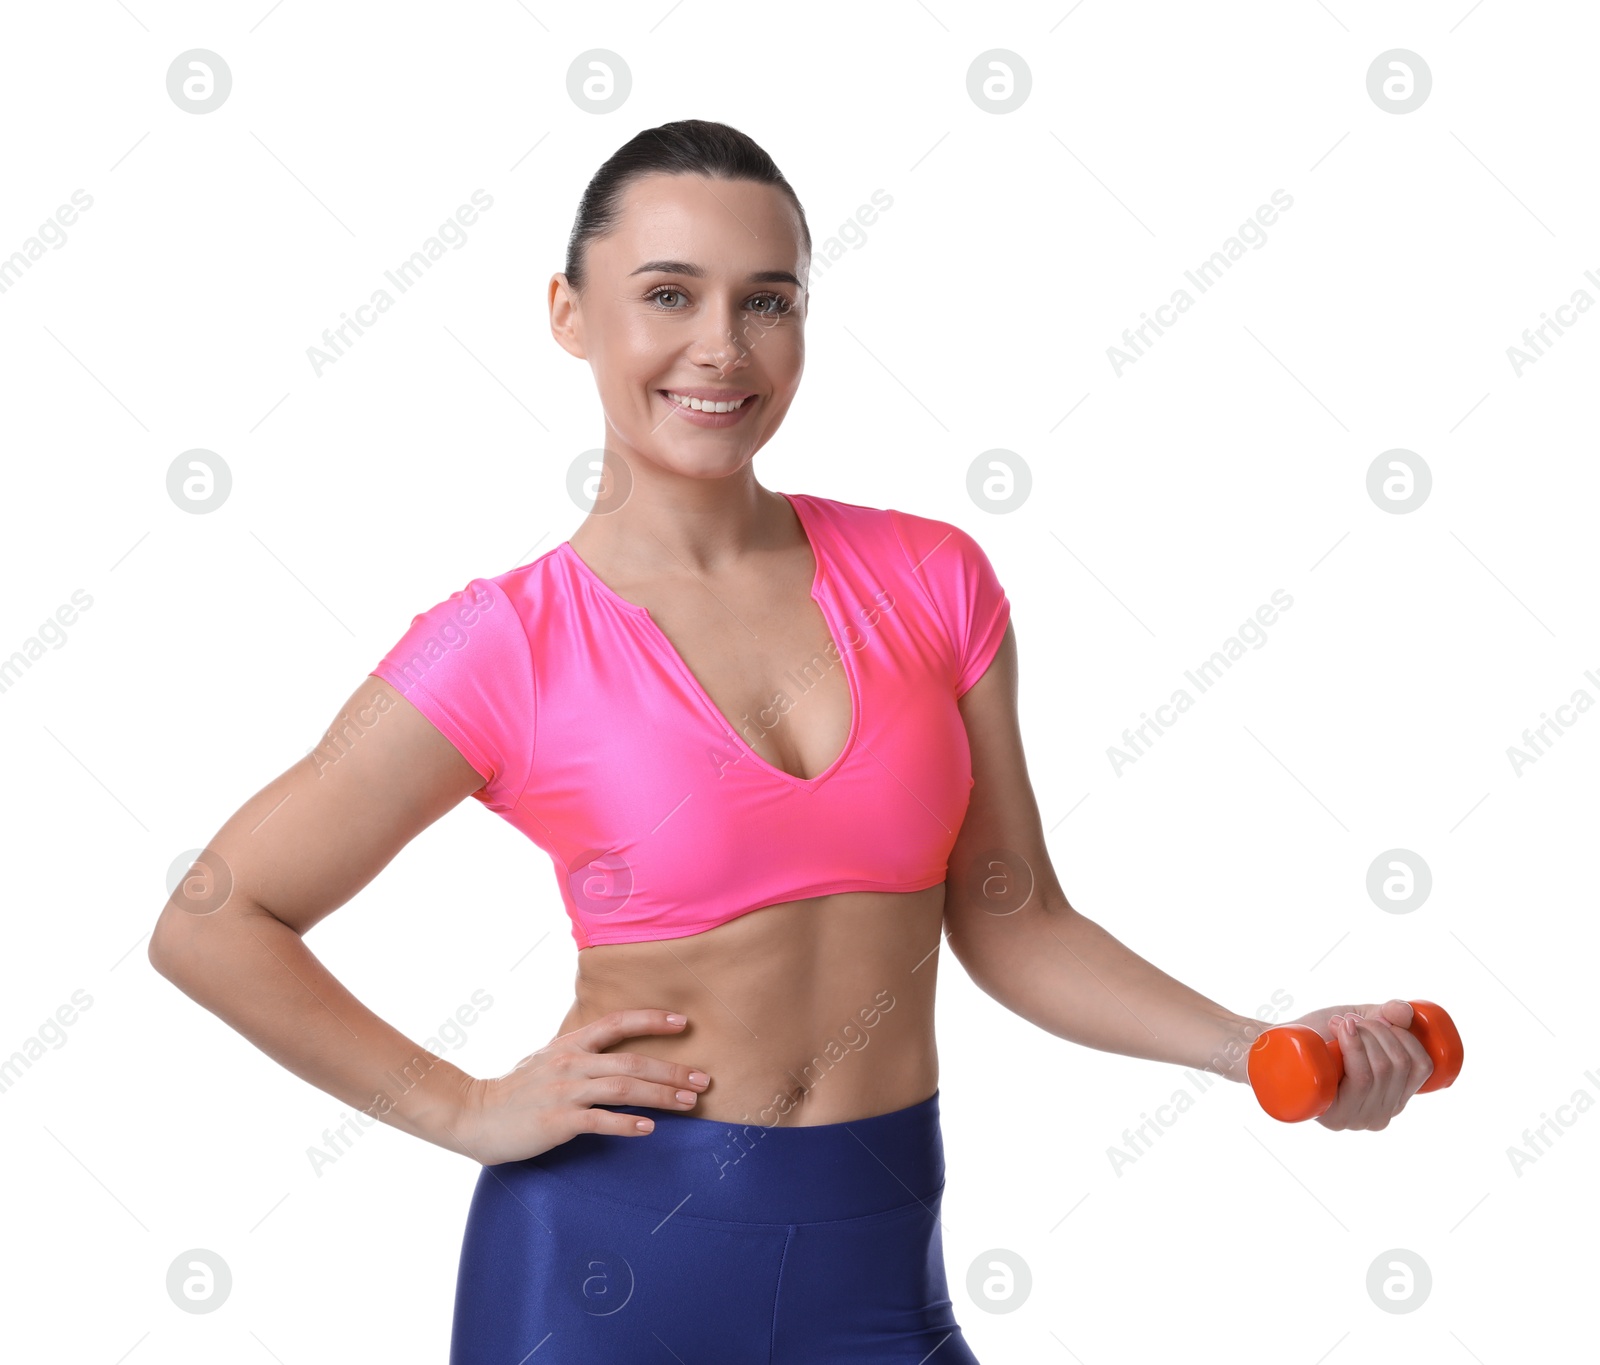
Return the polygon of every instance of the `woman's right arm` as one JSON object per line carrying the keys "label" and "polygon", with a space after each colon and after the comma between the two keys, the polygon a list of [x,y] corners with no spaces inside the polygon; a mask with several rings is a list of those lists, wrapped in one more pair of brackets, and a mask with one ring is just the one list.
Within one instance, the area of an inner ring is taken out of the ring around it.
{"label": "woman's right arm", "polygon": [[480,1081],[424,1049],[366,1008],[325,967],[304,943],[303,934],[361,890],[412,838],[485,783],[483,777],[415,707],[381,679],[368,675],[348,700],[320,746],[252,797],[224,824],[161,911],[147,954],[157,971],[296,1075],[346,1103],[411,1134],[486,1164],[536,1154],[582,1131],[637,1135],[635,1116],[588,1108],[589,1103],[644,1104],[685,1111],[673,1093],[688,1084],[688,1067],[626,1053],[597,1055],[620,1038],[681,1031],[658,1009],[623,1010],[562,1036],[496,1081]]}

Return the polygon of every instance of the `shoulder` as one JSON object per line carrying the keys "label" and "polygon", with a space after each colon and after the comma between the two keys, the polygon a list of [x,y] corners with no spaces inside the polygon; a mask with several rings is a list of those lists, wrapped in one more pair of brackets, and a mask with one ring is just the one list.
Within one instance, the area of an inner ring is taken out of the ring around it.
{"label": "shoulder", "polygon": [[541,559],[493,577],[475,577],[415,616],[369,673],[387,683],[444,734],[486,781],[476,795],[493,810],[510,811],[531,773],[537,730],[536,670],[527,614],[536,604],[544,575]]}
{"label": "shoulder", "polygon": [[874,535],[903,554],[912,572],[925,583],[954,575],[960,579],[974,572],[991,572],[988,558],[979,540],[953,521],[892,507],[879,508],[831,501],[843,523],[860,533]]}
{"label": "shoulder", "polygon": [[876,507],[808,494],[789,495],[805,500],[805,510],[826,523],[829,529],[861,547],[875,546],[884,552],[903,558],[914,577],[937,596],[933,583],[964,585],[975,578],[993,577],[993,566],[978,539],[952,521],[890,507]]}
{"label": "shoulder", "polygon": [[491,590],[510,604],[525,626],[531,625],[542,605],[571,595],[570,566],[558,545],[524,564],[490,577],[473,580],[483,589]]}
{"label": "shoulder", "polygon": [[803,498],[808,511],[828,524],[830,528],[858,541],[876,540],[911,555],[914,568],[934,552],[947,551],[946,558],[982,550],[976,539],[952,522],[891,507],[879,507],[853,503],[812,494],[792,494],[796,498]]}
{"label": "shoulder", "polygon": [[545,603],[570,591],[562,580],[566,568],[561,556],[553,549],[520,566],[496,574],[475,577],[412,616],[409,625],[385,656],[379,676],[390,678],[406,693],[413,684],[439,686],[446,673],[527,671],[532,665],[530,644]]}

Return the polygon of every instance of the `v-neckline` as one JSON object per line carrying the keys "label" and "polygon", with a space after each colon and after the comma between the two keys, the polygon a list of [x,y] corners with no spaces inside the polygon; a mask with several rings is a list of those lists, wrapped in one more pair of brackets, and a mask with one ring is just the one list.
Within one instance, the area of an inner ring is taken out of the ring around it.
{"label": "v-neckline", "polygon": [[733,722],[724,715],[646,607],[622,597],[599,577],[566,539],[557,547],[606,598],[645,622],[683,678],[691,693],[702,707],[761,770],[804,790],[816,789],[843,765],[853,751],[860,726],[860,687],[849,649],[839,647],[839,636],[830,607],[831,591],[823,591],[826,560],[801,505],[805,496],[779,492],[793,510],[812,553],[815,566],[810,596],[817,603],[834,649],[846,676],[851,712],[850,724],[841,752],[816,775],[804,779],[771,764],[750,746]]}

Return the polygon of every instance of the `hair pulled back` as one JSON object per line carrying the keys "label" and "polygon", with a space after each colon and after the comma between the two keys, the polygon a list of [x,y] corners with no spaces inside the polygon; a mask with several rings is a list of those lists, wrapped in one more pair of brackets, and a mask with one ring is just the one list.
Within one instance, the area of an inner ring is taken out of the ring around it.
{"label": "hair pulled back", "polygon": [[565,273],[572,288],[581,294],[586,284],[586,259],[589,243],[612,232],[620,223],[624,192],[633,181],[648,174],[696,174],[708,177],[748,181],[775,186],[791,199],[800,217],[803,247],[809,256],[812,243],[803,207],[794,191],[769,155],[744,132],[720,122],[687,118],[641,131],[614,152],[589,181],[581,198],[568,243]]}

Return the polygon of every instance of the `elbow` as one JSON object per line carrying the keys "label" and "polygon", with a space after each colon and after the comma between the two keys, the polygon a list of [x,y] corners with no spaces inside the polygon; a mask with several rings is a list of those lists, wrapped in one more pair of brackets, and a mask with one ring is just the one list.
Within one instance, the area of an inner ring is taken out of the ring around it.
{"label": "elbow", "polygon": [[192,971],[197,952],[194,917],[176,908],[169,902],[163,909],[150,933],[146,956],[151,967],[165,979],[181,986],[184,978]]}
{"label": "elbow", "polygon": [[179,936],[171,929],[164,913],[150,934],[147,950],[147,959],[151,967],[160,975],[170,981],[176,981],[183,954],[178,940]]}
{"label": "elbow", "polygon": [[280,928],[283,922],[255,903],[242,901],[237,908],[231,904],[224,910],[194,914],[171,901],[165,905],[150,934],[146,954],[150,966],[164,978],[188,992],[189,984],[204,974],[221,969],[224,963],[231,962],[238,948],[240,935],[263,921]]}

